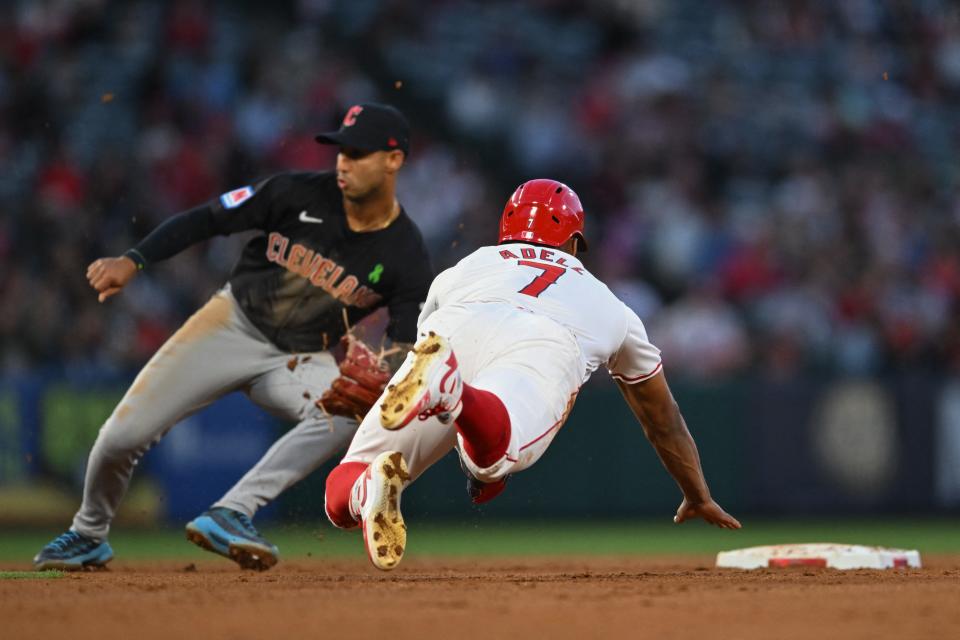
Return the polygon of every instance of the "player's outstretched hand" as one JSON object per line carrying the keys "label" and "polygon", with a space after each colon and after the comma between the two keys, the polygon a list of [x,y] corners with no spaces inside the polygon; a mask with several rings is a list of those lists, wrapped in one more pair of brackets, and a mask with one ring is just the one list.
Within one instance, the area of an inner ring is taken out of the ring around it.
{"label": "player's outstretched hand", "polygon": [[129,257],[119,257],[117,258],[100,258],[89,265],[86,274],[91,286],[99,293],[98,300],[102,303],[108,298],[117,293],[137,274],[137,266]]}
{"label": "player's outstretched hand", "polygon": [[681,523],[687,520],[699,517],[709,523],[722,528],[733,529],[740,529],[741,525],[738,520],[726,512],[712,499],[699,503],[692,503],[688,499],[684,498],[674,518],[674,523]]}

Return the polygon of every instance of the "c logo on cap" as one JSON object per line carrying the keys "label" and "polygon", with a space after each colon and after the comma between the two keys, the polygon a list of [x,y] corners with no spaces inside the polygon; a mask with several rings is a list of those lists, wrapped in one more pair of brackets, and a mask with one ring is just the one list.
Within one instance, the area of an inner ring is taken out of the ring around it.
{"label": "c logo on cap", "polygon": [[343,120],[342,124],[347,127],[352,126],[356,123],[356,119],[363,110],[363,106],[355,105],[350,108],[347,112]]}

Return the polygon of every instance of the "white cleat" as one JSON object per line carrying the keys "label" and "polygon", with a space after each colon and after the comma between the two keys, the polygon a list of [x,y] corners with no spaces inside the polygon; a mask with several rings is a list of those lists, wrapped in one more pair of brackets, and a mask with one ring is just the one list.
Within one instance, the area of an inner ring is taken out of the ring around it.
{"label": "white cleat", "polygon": [[380,406],[380,420],[383,427],[389,430],[401,429],[416,418],[423,420],[435,415],[443,424],[451,424],[461,412],[462,381],[456,358],[447,340],[433,331],[418,341],[394,377],[397,382],[388,385],[386,394]]}
{"label": "white cleat", "polygon": [[385,571],[394,569],[402,558],[406,544],[406,527],[400,509],[401,492],[411,478],[401,452],[389,451],[378,455],[356,482],[352,490],[351,509],[360,519],[368,556],[375,567]]}

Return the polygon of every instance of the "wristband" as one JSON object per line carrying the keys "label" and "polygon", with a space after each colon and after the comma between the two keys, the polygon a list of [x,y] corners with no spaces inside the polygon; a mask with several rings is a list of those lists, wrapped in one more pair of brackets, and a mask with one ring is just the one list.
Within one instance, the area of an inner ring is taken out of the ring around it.
{"label": "wristband", "polygon": [[133,261],[136,266],[137,270],[140,271],[144,269],[147,263],[143,255],[137,250],[132,248],[126,251],[123,256],[128,258]]}

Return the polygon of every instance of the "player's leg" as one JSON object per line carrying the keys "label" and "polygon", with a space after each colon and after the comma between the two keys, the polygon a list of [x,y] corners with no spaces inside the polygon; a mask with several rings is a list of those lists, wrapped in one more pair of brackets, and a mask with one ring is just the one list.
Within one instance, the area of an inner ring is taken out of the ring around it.
{"label": "player's leg", "polygon": [[252,517],[258,509],[275,499],[279,494],[311,473],[330,458],[346,449],[358,427],[357,419],[328,415],[315,404],[339,374],[336,362],[329,352],[300,355],[289,367],[286,361],[280,366],[259,377],[248,390],[248,395],[254,403],[280,418],[298,423],[276,442],[249,472],[214,505],[234,509]]}
{"label": "player's leg", "polygon": [[[459,361],[449,341],[432,329],[427,329],[398,373],[398,381],[388,387],[381,411],[383,428],[390,430],[400,430],[417,418],[435,414],[444,423],[454,422],[458,431],[466,432],[469,436],[464,442],[472,458],[484,466],[500,459],[507,449],[511,432],[509,415],[501,400],[495,394],[475,388],[463,382]],[[475,504],[482,504],[502,492],[505,482],[483,483],[476,480],[461,460],[461,465],[468,478],[468,493]],[[457,332],[449,327],[440,326],[436,329],[454,336]]]}
{"label": "player's leg", "polygon": [[384,426],[389,429],[401,429],[418,415],[437,413],[456,419],[461,460],[472,481],[469,490],[475,503],[489,500],[502,490],[505,477],[534,463],[543,452],[562,423],[579,383],[581,365],[577,343],[568,331],[548,319],[527,312],[494,305],[471,305],[465,310],[438,311],[422,327],[424,335],[399,373],[407,372],[405,378],[386,392]]}
{"label": "player's leg", "polygon": [[[464,464],[483,482],[500,482],[510,473],[533,463],[547,446],[579,381],[579,351],[573,337],[559,325],[525,312],[514,313],[498,305],[478,305],[474,308],[444,308],[433,314],[421,330],[421,340],[388,385],[382,399],[364,419],[342,465],[328,476],[326,496],[327,515],[336,526],[349,527],[359,522],[363,527],[368,554],[377,568],[392,569],[401,557],[403,544],[397,551],[391,542],[405,537],[407,531],[399,512],[399,494],[405,486],[450,448],[450,440],[468,435],[461,447],[487,464],[481,467],[463,453]],[[409,480],[404,479],[401,461],[409,463]],[[444,424],[455,420],[460,433]],[[543,435],[531,435],[549,422]]]}
{"label": "player's leg", "polygon": [[[550,393],[528,372],[505,366],[485,370],[469,387],[465,386],[465,396],[472,394],[480,397],[481,404],[469,399],[464,401],[465,409],[458,420],[458,449],[462,463],[471,476],[481,482],[499,486],[509,476],[531,466],[542,456],[565,421],[576,397],[576,391],[570,391],[566,398],[556,393]],[[475,502],[484,502],[496,496],[473,496]],[[480,411],[467,411],[468,407],[480,405]]]}
{"label": "player's leg", "polygon": [[513,431],[509,413],[502,401],[496,394],[465,383],[463,387],[462,400],[463,409],[456,422],[458,434],[458,451],[461,467],[468,479],[467,490],[469,496],[474,504],[483,504],[495,498],[502,493],[506,485],[506,476],[491,482],[480,481],[470,470],[464,460],[471,460],[474,467],[485,468],[492,466],[507,453]]}
{"label": "player's leg", "polygon": [[113,555],[105,541],[116,510],[126,492],[134,468],[139,458],[175,424],[256,375],[263,355],[263,344],[240,313],[232,297],[224,291],[216,295],[181,327],[149,361],[101,429],[89,456],[84,485],[83,501],[69,532],[45,547],[35,559],[37,568],[78,568],[86,564],[104,564]]}
{"label": "player's leg", "polygon": [[575,340],[566,330],[546,318],[520,312],[508,319],[510,332],[503,331],[486,343],[494,355],[476,369],[464,388],[463,409],[457,421],[459,451],[463,465],[475,479],[502,488],[502,483],[508,476],[531,466],[541,457],[568,416],[579,388],[580,355]]}
{"label": "player's leg", "polygon": [[342,528],[362,527],[368,555],[375,566],[381,569],[393,569],[402,557],[406,539],[406,527],[400,511],[401,492],[429,467],[454,448],[457,435],[452,427],[443,424],[435,417],[413,423],[401,431],[387,431],[381,427],[379,402],[363,420],[343,460],[326,478],[325,507],[328,518],[336,526]]}
{"label": "player's leg", "polygon": [[328,416],[314,403],[338,375],[337,363],[327,351],[312,354],[303,354],[293,359],[287,354],[274,359],[274,368],[256,379],[248,390],[249,397],[258,405],[282,419],[297,422],[296,426],[275,442],[259,461],[220,499],[207,511],[187,525],[188,538],[204,548],[232,558],[245,568],[264,570],[273,566],[279,558],[279,550],[257,532],[251,521],[257,510],[275,499],[279,494],[308,475],[333,456],[346,448],[357,428],[356,420],[339,416]]}
{"label": "player's leg", "polygon": [[[453,447],[456,441],[456,432],[451,423],[459,410],[459,391],[462,387],[460,370],[448,342],[430,329],[424,330],[415,348],[392,378],[380,400],[363,420],[342,463],[328,475],[325,496],[325,506],[328,517],[334,525],[343,528],[362,527],[367,553],[375,567],[386,570],[397,566],[405,549],[407,530],[400,511],[400,497],[404,488]],[[450,332],[470,318],[470,314],[441,311],[434,314],[433,328]],[[482,348],[471,350],[465,348],[466,371],[471,371]]]}

